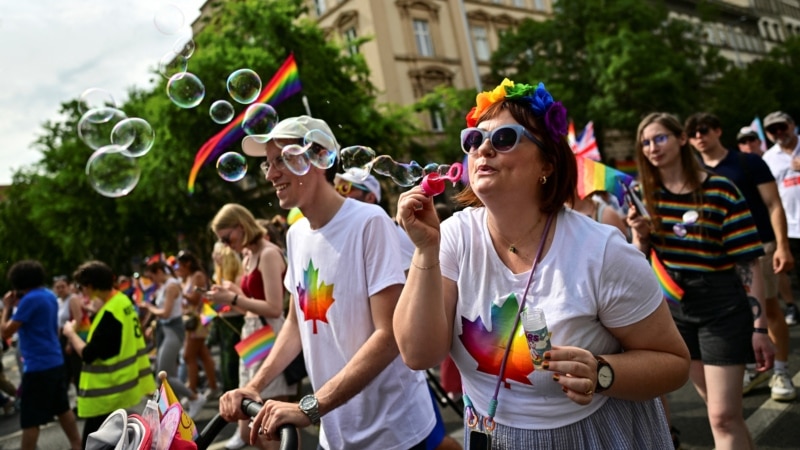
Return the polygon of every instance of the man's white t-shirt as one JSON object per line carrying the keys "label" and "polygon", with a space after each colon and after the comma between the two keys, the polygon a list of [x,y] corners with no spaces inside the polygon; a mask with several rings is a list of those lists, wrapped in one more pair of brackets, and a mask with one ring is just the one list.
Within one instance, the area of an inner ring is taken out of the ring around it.
{"label": "man's white t-shirt", "polygon": [[[287,237],[288,266],[284,284],[293,297],[301,336],[306,365],[312,385],[315,391],[344,368],[375,330],[371,314],[369,297],[392,285],[404,284],[405,278],[394,224],[380,207],[347,198],[339,211],[325,226],[313,231],[307,219],[301,219],[290,228]],[[433,429],[435,418],[431,399],[423,373],[409,369],[398,355],[364,390],[339,407],[322,417],[320,444],[327,449],[407,449],[423,441]]]}
{"label": "man's white t-shirt", "polygon": [[[527,297],[526,306],[543,309],[553,346],[573,346],[583,348],[597,355],[617,353],[623,349],[606,328],[618,328],[636,323],[652,314],[663,301],[663,294],[643,254],[625,240],[616,228],[602,225],[583,215],[564,208],[553,221],[555,232],[552,246],[537,267]],[[496,385],[500,364],[530,271],[514,275],[502,262],[496,252],[487,231],[487,216],[485,208],[468,208],[443,222],[440,255],[443,276],[457,283],[458,297],[451,354],[462,375],[463,387],[479,414],[485,416]],[[498,423],[522,429],[551,429],[578,422],[598,410],[608,399],[601,394],[595,395],[591,404],[583,406],[572,401],[566,396],[547,370],[534,370],[521,324],[516,331],[499,394],[495,419]]]}
{"label": "man's white t-shirt", "polygon": [[796,239],[800,239],[800,171],[794,171],[791,167],[791,162],[792,158],[800,153],[800,140],[799,138],[797,146],[791,155],[783,151],[777,143],[763,154],[763,159],[769,167],[775,179],[787,220],[788,230],[788,237]]}

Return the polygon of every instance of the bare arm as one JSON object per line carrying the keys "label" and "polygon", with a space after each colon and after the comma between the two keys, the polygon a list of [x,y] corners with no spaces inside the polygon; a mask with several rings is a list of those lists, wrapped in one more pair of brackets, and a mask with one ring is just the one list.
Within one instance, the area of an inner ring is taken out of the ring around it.
{"label": "bare arm", "polygon": [[613,226],[620,230],[620,231],[627,239],[628,233],[628,229],[626,225],[623,221],[619,214],[611,207],[607,207],[603,209],[603,214],[601,218],[601,223]]}
{"label": "bare arm", "polygon": [[761,183],[757,186],[761,197],[769,210],[770,220],[776,239],[776,249],[773,259],[773,267],[776,273],[787,272],[793,268],[794,264],[794,258],[789,247],[787,220],[785,214],[776,184],[775,182]]}
{"label": "bare arm", "polygon": [[15,305],[18,300],[13,291],[8,291],[3,298],[4,307],[2,313],[0,316],[0,330],[3,339],[8,339],[12,337],[22,325],[21,322],[15,321],[10,319],[12,315],[12,311]]}
{"label": "bare arm", "polygon": [[[751,305],[754,311],[754,328],[763,329],[767,329],[767,318],[765,312],[765,306],[764,285],[763,276],[758,262],[755,258],[754,260],[736,265],[737,274],[741,280]],[[758,371],[762,371],[767,370],[773,366],[774,360],[774,348],[767,333],[755,332],[752,338]]]}
{"label": "bare arm", "polygon": [[[261,271],[264,292],[267,299],[259,299],[246,297],[240,293],[237,298],[236,306],[244,310],[266,317],[274,318],[283,316],[283,303],[284,289],[282,283],[282,274],[284,273],[286,265],[282,255],[278,247],[269,246],[262,251],[257,270]],[[232,302],[233,293],[230,297],[223,300],[228,303]]]}
{"label": "bare arm", "polygon": [[[203,294],[200,290],[195,289],[190,292],[182,294],[190,305],[198,306],[202,302]],[[197,288],[201,288],[203,289],[207,288],[208,280],[205,274],[200,271],[198,271],[191,275],[192,279],[192,285]]]}

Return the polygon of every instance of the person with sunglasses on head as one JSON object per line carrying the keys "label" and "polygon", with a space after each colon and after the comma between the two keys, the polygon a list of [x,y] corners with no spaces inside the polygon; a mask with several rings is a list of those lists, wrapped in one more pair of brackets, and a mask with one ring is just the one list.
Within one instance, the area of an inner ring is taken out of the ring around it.
{"label": "person with sunglasses on head", "polygon": [[[229,281],[214,285],[205,295],[213,302],[228,306],[245,314],[240,340],[246,339],[268,325],[278,337],[283,335],[285,327],[283,276],[286,272],[286,263],[282,248],[265,238],[267,231],[259,225],[252,213],[242,205],[230,203],[223,206],[211,221],[211,228],[219,240],[236,252],[244,255],[242,263],[244,273],[238,285]],[[260,402],[266,399],[285,401],[297,392],[297,384],[289,384],[284,376],[277,376],[271,382],[260,386],[253,399]],[[226,442],[226,448],[231,449],[241,448],[248,443],[248,418],[238,416],[238,431]],[[239,388],[249,386],[256,374],[261,361],[249,366],[240,359],[239,368]],[[279,443],[253,440],[252,444],[264,448],[277,448]]]}
{"label": "person with sunglasses on head", "polygon": [[[716,448],[753,449],[752,439],[744,422],[742,400],[745,364],[755,360],[759,372],[772,368],[774,351],[767,332],[766,315],[754,316],[749,296],[763,312],[763,278],[758,258],[764,255],[763,246],[746,201],[733,181],[704,169],[690,142],[690,137],[676,117],[667,113],[650,113],[640,123],[636,133],[638,150],[636,157],[645,211],[630,208],[627,219],[632,231],[632,244],[648,255],[663,284],[673,287],[664,291],[670,311],[691,356],[690,377],[699,395],[705,400]],[[689,129],[695,140],[715,132],[712,126],[694,124]]]}
{"label": "person with sunglasses on head", "polygon": [[[333,187],[336,165],[310,164],[311,158],[321,153],[338,154],[339,145],[326,121],[306,116],[285,118],[263,139],[244,138],[243,149],[248,156],[267,157],[262,165],[267,181],[273,185],[280,207],[287,210],[298,207],[304,216],[289,228],[286,238],[288,265],[283,284],[291,295],[289,313],[283,330],[255,377],[243,388],[222,395],[219,412],[227,419],[244,419],[239,407],[243,397],[256,399],[261,388],[273,380],[302,350],[313,392],[297,403],[267,401],[252,423],[251,442],[260,434],[276,440],[279,425],[290,423],[299,428],[320,424],[319,447],[326,449],[424,449],[436,421],[424,375],[405,366],[399,356],[392,326],[392,314],[405,277],[400,259],[393,256],[400,253],[393,222],[380,207],[344,197]],[[285,146],[303,141],[306,135],[317,135],[304,153]]]}
{"label": "person with sunglasses on head", "polygon": [[[595,449],[606,448],[673,448],[659,395],[680,388],[688,376],[688,354],[665,305],[656,280],[642,254],[626,242],[624,235],[564,206],[576,193],[577,163],[567,141],[566,109],[540,83],[536,86],[505,80],[492,91],[479,93],[461,136],[462,149],[468,156],[469,184],[455,199],[467,207],[440,224],[432,201],[419,186],[400,195],[397,218],[417,247],[393,322],[401,354],[407,365],[416,370],[433,367],[450,354],[461,371],[464,392],[466,444],[472,448],[517,449],[542,447]],[[525,325],[543,311],[545,321]]]}
{"label": "person with sunglasses on head", "polygon": [[[771,397],[776,401],[792,401],[796,395],[787,367],[790,350],[789,332],[778,299],[778,274],[789,272],[794,267],[794,258],[789,247],[786,217],[775,180],[766,163],[757,155],[728,150],[721,144],[722,128],[719,118],[709,113],[696,113],[687,118],[684,125],[690,143],[697,151],[707,169],[732,181],[742,194],[749,208],[764,247],[765,255],[759,258],[759,265],[763,278],[763,309],[754,303],[754,316],[765,315],[767,319],[769,335],[775,347],[774,373],[770,381]],[[743,384],[745,394],[770,377],[768,372],[756,371],[754,363],[747,364]]]}

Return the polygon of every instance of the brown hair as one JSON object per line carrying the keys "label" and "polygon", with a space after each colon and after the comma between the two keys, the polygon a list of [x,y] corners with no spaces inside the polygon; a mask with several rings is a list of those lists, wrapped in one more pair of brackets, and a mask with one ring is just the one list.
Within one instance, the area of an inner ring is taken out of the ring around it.
{"label": "brown hair", "polygon": [[[574,201],[577,182],[577,164],[573,153],[565,137],[554,140],[547,130],[543,117],[537,117],[529,105],[509,99],[505,99],[488,107],[479,119],[478,123],[497,117],[506,109],[514,119],[542,141],[545,147],[540,149],[543,160],[552,165],[554,169],[546,184],[542,185],[542,203],[540,207],[541,212],[547,214],[555,212],[561,209],[565,203]],[[468,185],[454,197],[455,201],[465,206],[479,207],[484,205]]]}

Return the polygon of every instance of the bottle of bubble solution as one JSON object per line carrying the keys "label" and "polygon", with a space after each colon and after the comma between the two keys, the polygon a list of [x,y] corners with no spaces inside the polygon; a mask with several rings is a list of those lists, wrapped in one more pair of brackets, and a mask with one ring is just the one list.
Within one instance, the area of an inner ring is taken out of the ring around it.
{"label": "bottle of bubble solution", "polygon": [[147,403],[142,416],[145,421],[149,424],[152,435],[152,443],[151,450],[156,450],[159,442],[160,421],[157,403],[153,399],[148,399]]}
{"label": "bottle of bubble solution", "polygon": [[550,341],[551,334],[548,329],[543,310],[538,308],[527,308],[523,311],[522,318],[522,323],[527,342],[535,369],[541,369],[544,353],[552,348]]}

